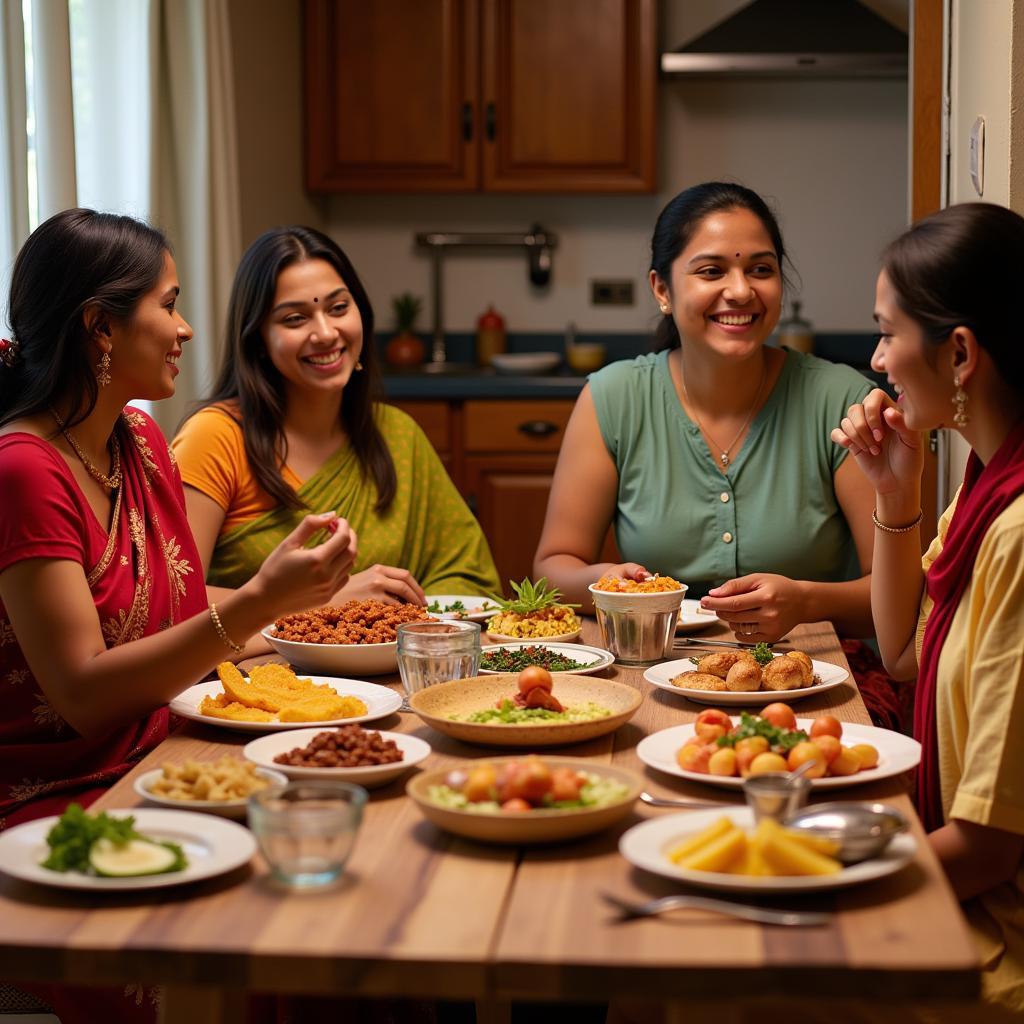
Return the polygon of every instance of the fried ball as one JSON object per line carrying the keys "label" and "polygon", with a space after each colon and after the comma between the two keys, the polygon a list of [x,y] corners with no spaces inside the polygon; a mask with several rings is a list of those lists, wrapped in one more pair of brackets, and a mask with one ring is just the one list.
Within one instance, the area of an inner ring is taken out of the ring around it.
{"label": "fried ball", "polygon": [[745,651],[722,651],[709,654],[701,658],[698,667],[700,672],[720,676],[724,681],[733,665],[742,660],[748,660],[756,666],[756,661],[750,653]]}
{"label": "fried ball", "polygon": [[814,678],[814,673],[812,659],[805,653],[800,651],[787,652],[786,657],[790,658],[798,662],[803,668],[803,672],[804,686],[809,686],[813,684]]}
{"label": "fried ball", "polygon": [[752,692],[760,689],[762,680],[762,672],[760,666],[753,660],[739,659],[730,669],[726,677],[725,684],[728,690],[736,692]]}
{"label": "fried ball", "polygon": [[688,671],[676,676],[671,679],[671,684],[677,687],[687,689],[713,691],[725,691],[727,688],[725,680],[716,675],[700,671]]}
{"label": "fried ball", "polygon": [[776,657],[763,668],[763,685],[765,689],[780,691],[802,688],[804,684],[803,666],[796,660],[785,657]]}

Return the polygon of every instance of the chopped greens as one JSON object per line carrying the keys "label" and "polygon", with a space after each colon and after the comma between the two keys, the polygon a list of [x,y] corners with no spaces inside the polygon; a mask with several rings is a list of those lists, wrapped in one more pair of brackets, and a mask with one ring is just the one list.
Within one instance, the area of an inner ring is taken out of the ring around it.
{"label": "chopped greens", "polygon": [[438,600],[436,600],[427,605],[427,611],[435,613],[443,613],[447,612],[464,613],[466,610],[464,603],[460,600],[455,601],[443,607]]}
{"label": "chopped greens", "polygon": [[763,642],[758,642],[754,647],[751,653],[754,659],[763,667],[775,658],[770,644]]}
{"label": "chopped greens", "polygon": [[539,645],[531,645],[526,647],[506,649],[484,652],[481,657],[479,668],[499,672],[517,672],[531,666],[540,666],[550,671],[572,671],[589,667],[585,664],[578,662],[550,648]]}
{"label": "chopped greens", "polygon": [[789,751],[799,743],[808,739],[808,735],[803,730],[791,730],[778,728],[765,719],[742,711],[740,724],[730,733],[717,739],[717,745],[723,747],[733,747],[740,740],[761,735],[768,740],[769,748],[778,751]]}

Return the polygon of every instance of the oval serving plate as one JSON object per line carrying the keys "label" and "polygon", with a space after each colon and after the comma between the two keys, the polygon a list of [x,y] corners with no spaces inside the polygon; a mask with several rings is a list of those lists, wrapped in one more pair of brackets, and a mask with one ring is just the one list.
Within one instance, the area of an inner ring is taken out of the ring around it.
{"label": "oval serving plate", "polygon": [[202,714],[199,708],[204,697],[215,696],[224,690],[218,679],[196,684],[179,694],[169,705],[170,711],[182,717],[209,725],[245,732],[265,732],[335,726],[372,721],[388,716],[399,709],[402,703],[401,695],[389,687],[360,680],[319,676],[309,676],[314,684],[328,684],[342,696],[355,696],[367,704],[367,713],[361,716],[317,722],[251,722],[217,718]]}
{"label": "oval serving plate", "polygon": [[[918,742],[899,733],[871,726],[842,722],[842,742],[846,746],[862,743],[873,745],[879,751],[879,763],[876,768],[863,770],[852,775],[811,779],[812,789],[844,788],[884,779],[914,768],[920,760],[921,748]],[[737,776],[719,776],[683,770],[676,761],[676,753],[694,733],[694,723],[689,723],[655,732],[641,740],[636,749],[637,756],[648,766],[664,773],[714,786],[741,789],[744,780]],[[809,732],[813,719],[797,719],[797,728]]]}
{"label": "oval serving plate", "polygon": [[807,892],[844,888],[868,882],[897,872],[913,859],[917,848],[916,839],[909,833],[895,837],[882,855],[844,868],[835,874],[810,876],[751,876],[683,869],[670,860],[669,853],[682,842],[706,828],[725,815],[742,828],[753,829],[753,815],[750,807],[724,807],[707,811],[693,811],[650,818],[623,834],[619,844],[620,853],[635,867],[696,887],[756,894]]}
{"label": "oval serving plate", "polygon": [[[427,819],[442,829],[460,836],[485,842],[525,844],[555,842],[591,834],[612,825],[629,814],[644,785],[642,778],[628,770],[583,759],[543,757],[544,764],[553,769],[563,767],[586,771],[627,785],[627,793],[614,802],[598,807],[537,809],[526,812],[481,812],[446,807],[430,799],[430,788],[444,783],[451,769],[443,769],[422,773],[407,783],[406,791]],[[526,760],[521,757],[502,757],[494,762],[499,769],[505,763]]]}
{"label": "oval serving plate", "polygon": [[[479,596],[455,595],[432,595],[426,595],[426,605],[429,614],[435,618],[467,620],[481,622],[493,616],[498,610],[497,605],[487,597]],[[450,605],[461,604],[465,610],[451,610]],[[440,610],[436,611],[430,610],[435,604]]]}
{"label": "oval serving plate", "polygon": [[816,660],[812,661],[813,671],[820,682],[812,686],[787,691],[765,690],[735,692],[726,690],[722,691],[698,690],[674,686],[670,679],[684,672],[696,670],[696,665],[688,658],[653,665],[644,672],[644,679],[658,688],[683,697],[695,702],[717,706],[738,705],[749,707],[763,706],[780,701],[787,702],[819,694],[840,685],[850,677],[846,670],[832,664]]}
{"label": "oval serving plate", "polygon": [[450,715],[462,716],[493,707],[502,698],[512,698],[517,691],[517,673],[476,676],[430,686],[413,695],[409,702],[414,712],[427,724],[442,733],[467,742],[494,746],[537,747],[576,743],[612,732],[630,719],[641,703],[642,694],[634,687],[612,681],[567,673],[554,673],[554,696],[566,707],[592,702],[610,709],[610,716],[578,722],[555,722],[542,720],[534,724],[504,724],[455,721]]}
{"label": "oval serving plate", "polygon": [[386,740],[393,740],[403,753],[403,760],[386,764],[347,768],[315,767],[303,767],[277,763],[273,758],[294,749],[307,746],[314,737],[325,730],[316,727],[296,732],[271,734],[252,741],[244,747],[242,753],[249,760],[265,768],[281,773],[294,780],[316,779],[349,782],[371,788],[384,785],[424,760],[432,751],[427,742],[415,736],[394,732],[381,731],[380,736]]}
{"label": "oval serving plate", "polygon": [[[520,640],[484,646],[481,651],[481,660],[486,653],[502,650],[515,650],[531,647],[542,647],[554,651],[559,655],[584,665],[584,667],[570,670],[562,670],[574,675],[592,674],[602,670],[614,663],[614,656],[605,649],[578,644],[557,643],[529,640]],[[479,671],[483,675],[501,674],[499,670],[492,670],[481,667]]]}

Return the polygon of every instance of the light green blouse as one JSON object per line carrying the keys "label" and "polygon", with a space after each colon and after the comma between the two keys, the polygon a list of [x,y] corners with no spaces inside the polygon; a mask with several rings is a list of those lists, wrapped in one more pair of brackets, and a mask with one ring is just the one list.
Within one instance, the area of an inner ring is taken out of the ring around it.
{"label": "light green blouse", "polygon": [[861,575],[853,539],[834,492],[833,476],[847,453],[830,441],[829,433],[853,403],[861,401],[872,385],[853,369],[785,349],[786,361],[776,384],[725,475],[720,472],[697,424],[684,412],[671,379],[666,351],[615,363],[590,376],[589,381],[602,436],[619,474],[615,531],[622,557],[686,582],[692,598],[727,580],[759,570],[814,581],[844,581]]}

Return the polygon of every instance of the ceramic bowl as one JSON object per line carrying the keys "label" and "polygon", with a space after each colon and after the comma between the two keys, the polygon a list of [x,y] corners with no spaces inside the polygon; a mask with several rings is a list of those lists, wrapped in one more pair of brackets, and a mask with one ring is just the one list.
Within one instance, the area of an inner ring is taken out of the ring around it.
{"label": "ceramic bowl", "polygon": [[397,672],[397,643],[363,644],[323,644],[298,642],[281,639],[276,636],[273,625],[263,629],[261,634],[281,656],[287,659],[289,663],[301,669],[325,675],[350,676],[376,675]]}
{"label": "ceramic bowl", "polygon": [[[532,810],[528,812],[501,812],[485,813],[451,808],[435,803],[430,797],[430,788],[444,783],[450,768],[421,773],[407,784],[406,791],[427,819],[442,829],[460,836],[484,842],[526,844],[556,842],[591,834],[614,824],[629,815],[644,785],[640,777],[627,770],[582,759],[543,757],[544,762],[551,768],[567,767],[588,772],[623,783],[628,789],[620,799],[600,807]],[[525,759],[503,757],[494,763],[499,767],[506,763]]]}
{"label": "ceramic bowl", "polygon": [[593,372],[598,369],[604,364],[606,357],[606,347],[599,343],[580,343],[566,347],[565,354],[566,361],[572,370],[581,374]]}
{"label": "ceramic bowl", "polygon": [[[135,778],[133,786],[136,793],[150,803],[158,806],[188,811],[199,811],[228,818],[244,820],[246,816],[248,797],[222,801],[173,799],[151,792],[151,786],[164,775],[162,769],[155,769],[143,773]],[[272,785],[286,783],[287,779],[283,773],[275,768],[258,767],[255,773],[264,778]]]}
{"label": "ceramic bowl", "polygon": [[524,375],[546,373],[557,367],[562,358],[559,353],[551,352],[522,352],[520,353],[502,353],[493,355],[491,361],[498,373],[511,375],[516,374]]}
{"label": "ceramic bowl", "polygon": [[565,673],[553,673],[553,693],[564,706],[571,706],[592,702],[610,710],[611,714],[601,718],[578,722],[539,721],[532,724],[479,723],[453,720],[451,715],[462,716],[493,707],[503,698],[512,698],[517,691],[517,673],[477,676],[431,686],[413,695],[409,703],[415,713],[428,725],[440,732],[466,742],[486,745],[531,748],[576,743],[612,732],[630,719],[641,703],[641,693],[634,687],[608,680]]}

